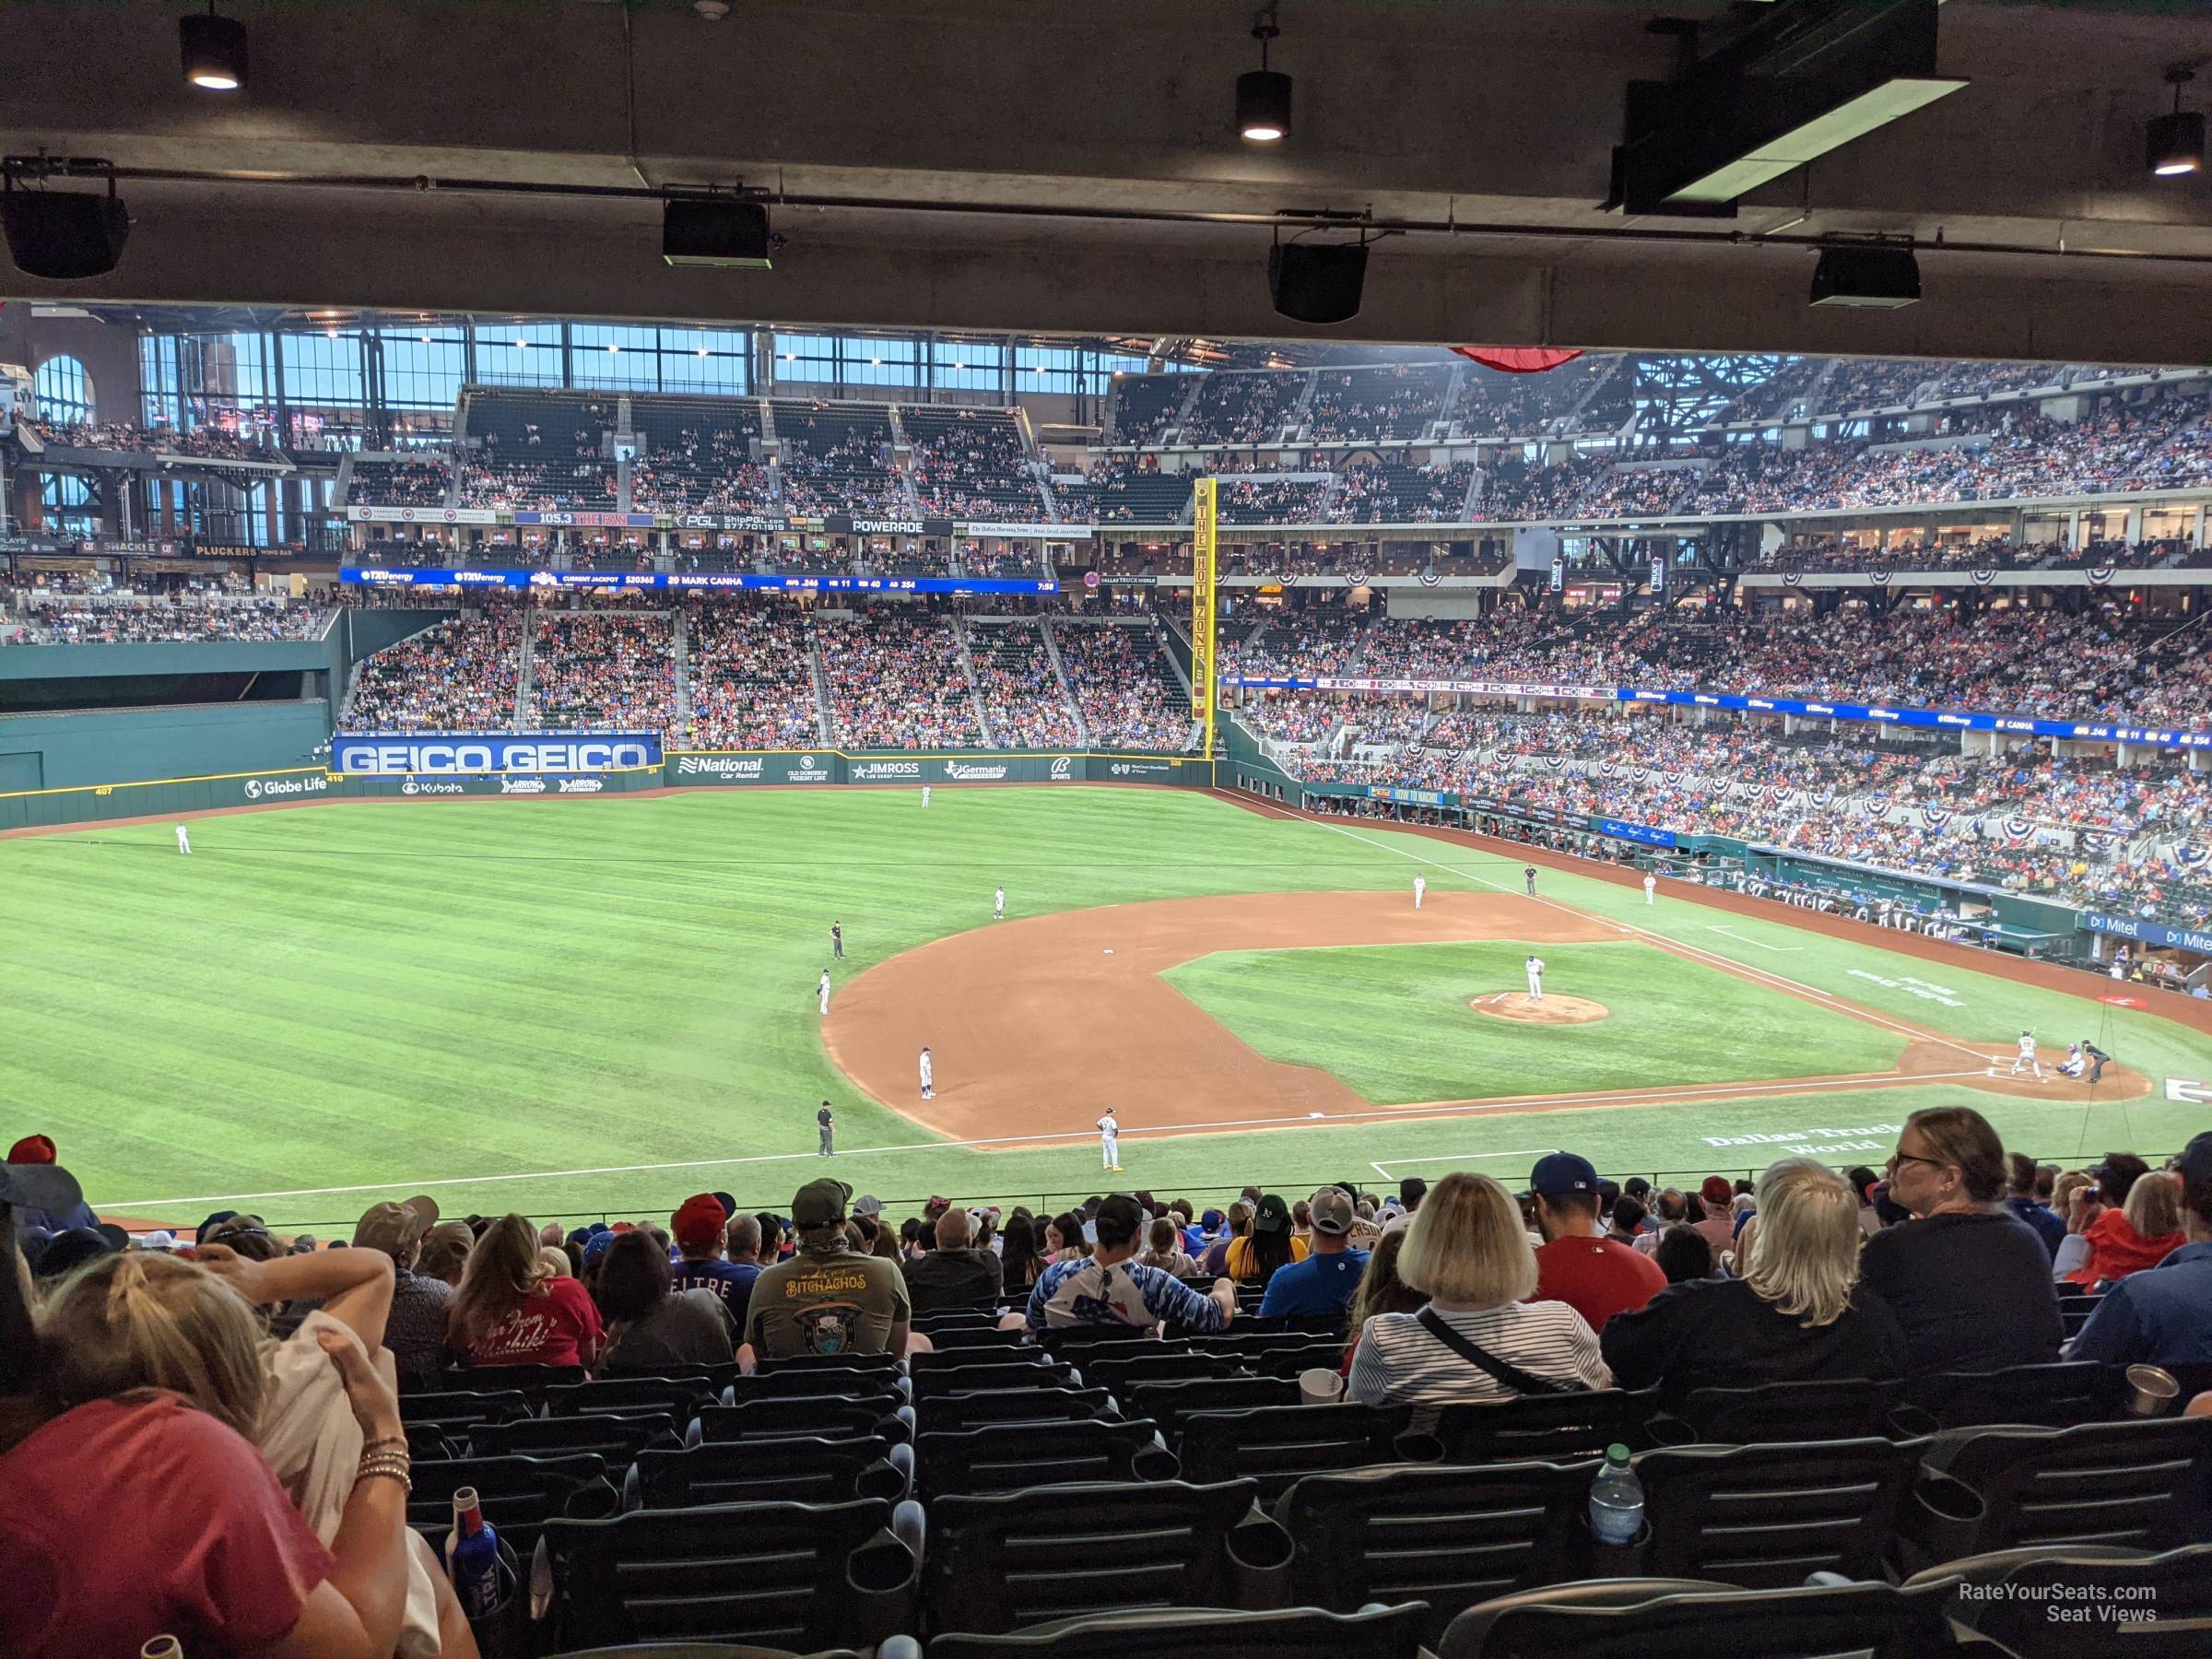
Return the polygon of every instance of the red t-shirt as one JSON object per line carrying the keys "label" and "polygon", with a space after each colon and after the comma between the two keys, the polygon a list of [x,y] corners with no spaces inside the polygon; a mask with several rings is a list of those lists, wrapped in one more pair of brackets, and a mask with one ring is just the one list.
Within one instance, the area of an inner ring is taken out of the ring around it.
{"label": "red t-shirt", "polygon": [[104,1659],[134,1653],[155,1634],[174,1634],[186,1653],[229,1651],[273,1641],[294,1628],[312,1591],[335,1566],[254,1446],[229,1428],[171,1394],[85,1404],[44,1424],[0,1460],[0,1561],[6,1562],[6,1589],[0,1596],[0,1651],[14,1659]]}
{"label": "red t-shirt", "polygon": [[600,1345],[603,1321],[585,1287],[573,1277],[560,1277],[546,1280],[543,1293],[528,1298],[465,1349],[473,1364],[479,1366],[523,1365],[563,1366],[583,1364]]}
{"label": "red t-shirt", "polygon": [[1533,1300],[1559,1300],[1575,1309],[1594,1331],[1600,1331],[1614,1313],[1640,1309],[1668,1284],[1665,1273],[1652,1258],[1614,1240],[1577,1236],[1554,1239],[1534,1252],[1539,1267],[1539,1283]]}

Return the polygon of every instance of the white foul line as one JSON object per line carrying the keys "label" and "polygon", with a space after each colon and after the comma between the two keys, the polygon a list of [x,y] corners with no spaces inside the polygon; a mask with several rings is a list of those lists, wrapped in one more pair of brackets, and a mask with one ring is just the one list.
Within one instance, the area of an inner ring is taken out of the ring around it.
{"label": "white foul line", "polygon": [[1727,926],[1717,924],[1707,924],[1707,930],[1723,935],[1746,945],[1780,954],[1801,954],[1801,947],[1775,947],[1736,933]]}
{"label": "white foul line", "polygon": [[[1558,1148],[1532,1148],[1506,1151],[1482,1152],[1390,1160],[1394,1164],[1402,1163],[1414,1164],[1443,1162],[1463,1162],[1484,1159],[1537,1156],[1547,1156]],[[1389,1171],[1380,1160],[1371,1160],[1370,1167],[1375,1170],[1382,1180],[1392,1179]]]}

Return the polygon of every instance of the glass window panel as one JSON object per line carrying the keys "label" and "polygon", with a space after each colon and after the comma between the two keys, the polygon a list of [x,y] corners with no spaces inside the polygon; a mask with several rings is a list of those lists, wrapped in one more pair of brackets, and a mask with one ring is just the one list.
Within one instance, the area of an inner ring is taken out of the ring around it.
{"label": "glass window panel", "polygon": [[559,387],[564,383],[560,325],[557,324],[479,322],[477,325],[477,380],[488,385]]}
{"label": "glass window panel", "polygon": [[91,421],[93,412],[90,381],[80,359],[68,356],[60,356],[48,359],[36,370],[33,389],[36,406],[40,419],[61,426]]}

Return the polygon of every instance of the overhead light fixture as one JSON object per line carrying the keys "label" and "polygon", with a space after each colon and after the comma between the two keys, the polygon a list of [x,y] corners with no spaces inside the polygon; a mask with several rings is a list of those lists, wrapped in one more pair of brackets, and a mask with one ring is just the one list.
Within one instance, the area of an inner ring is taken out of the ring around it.
{"label": "overhead light fixture", "polygon": [[1292,77],[1268,68],[1268,44],[1280,34],[1276,9],[1272,6],[1256,17],[1251,36],[1260,42],[1261,68],[1240,75],[1236,90],[1237,126],[1241,136],[1246,143],[1258,145],[1280,143],[1290,132]]}
{"label": "overhead light fixture", "polygon": [[1936,75],[1938,0],[1779,0],[1738,34],[1701,58],[1696,56],[1697,28],[1670,20],[1653,29],[1682,39],[1685,63],[1673,80],[1630,82],[1624,142],[1614,149],[1612,184],[1606,206],[1633,214],[1733,217],[1735,202],[1747,192],[1961,89],[1965,79]]}
{"label": "overhead light fixture", "polygon": [[1353,244],[1324,244],[1277,241],[1270,253],[1267,280],[1276,312],[1295,321],[1324,325],[1345,323],[1358,315],[1361,304],[1368,248],[1364,235]]}
{"label": "overhead light fixture", "polygon": [[1809,301],[1811,305],[1894,310],[1918,301],[1922,294],[1916,259],[1910,244],[1843,243],[1821,248],[1813,279]]}
{"label": "overhead light fixture", "polygon": [[[54,161],[42,158],[8,158],[0,164],[0,228],[14,265],[26,275],[52,280],[79,280],[107,275],[116,268],[127,240],[130,222],[108,161]],[[106,195],[44,189],[42,181],[53,175],[107,177]],[[25,188],[29,182],[39,182],[41,188]]]}
{"label": "overhead light fixture", "polygon": [[770,269],[772,242],[767,208],[763,202],[722,194],[671,196],[664,207],[663,257],[669,265]]}
{"label": "overhead light fixture", "polygon": [[2154,118],[2147,125],[2147,167],[2155,177],[2176,177],[2197,173],[2203,170],[2206,146],[2206,121],[2202,112],[2185,112],[2181,108],[2182,88],[2194,80],[2194,70],[2178,65],[2167,70],[2166,80],[2173,88],[2173,111]]}
{"label": "overhead light fixture", "polygon": [[210,0],[207,13],[189,15],[179,21],[183,74],[187,83],[206,90],[229,92],[243,89],[247,76],[247,34],[241,21],[216,15],[215,0]]}

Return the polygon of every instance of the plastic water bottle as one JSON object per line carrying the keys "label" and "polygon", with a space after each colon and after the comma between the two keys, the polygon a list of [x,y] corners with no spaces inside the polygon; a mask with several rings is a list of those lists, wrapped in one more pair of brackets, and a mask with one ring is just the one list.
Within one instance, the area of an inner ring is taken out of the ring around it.
{"label": "plastic water bottle", "polygon": [[1601,1543],[1610,1546],[1631,1546],[1642,1531],[1644,1502],[1641,1488],[1630,1465],[1629,1449],[1623,1444],[1609,1445],[1605,1465],[1593,1482],[1589,1500],[1590,1519],[1593,1532]]}
{"label": "plastic water bottle", "polygon": [[453,1525],[445,1541],[445,1564],[464,1614],[473,1619],[495,1613],[501,1604],[497,1533],[482,1517],[477,1489],[465,1487],[455,1489],[453,1500]]}

